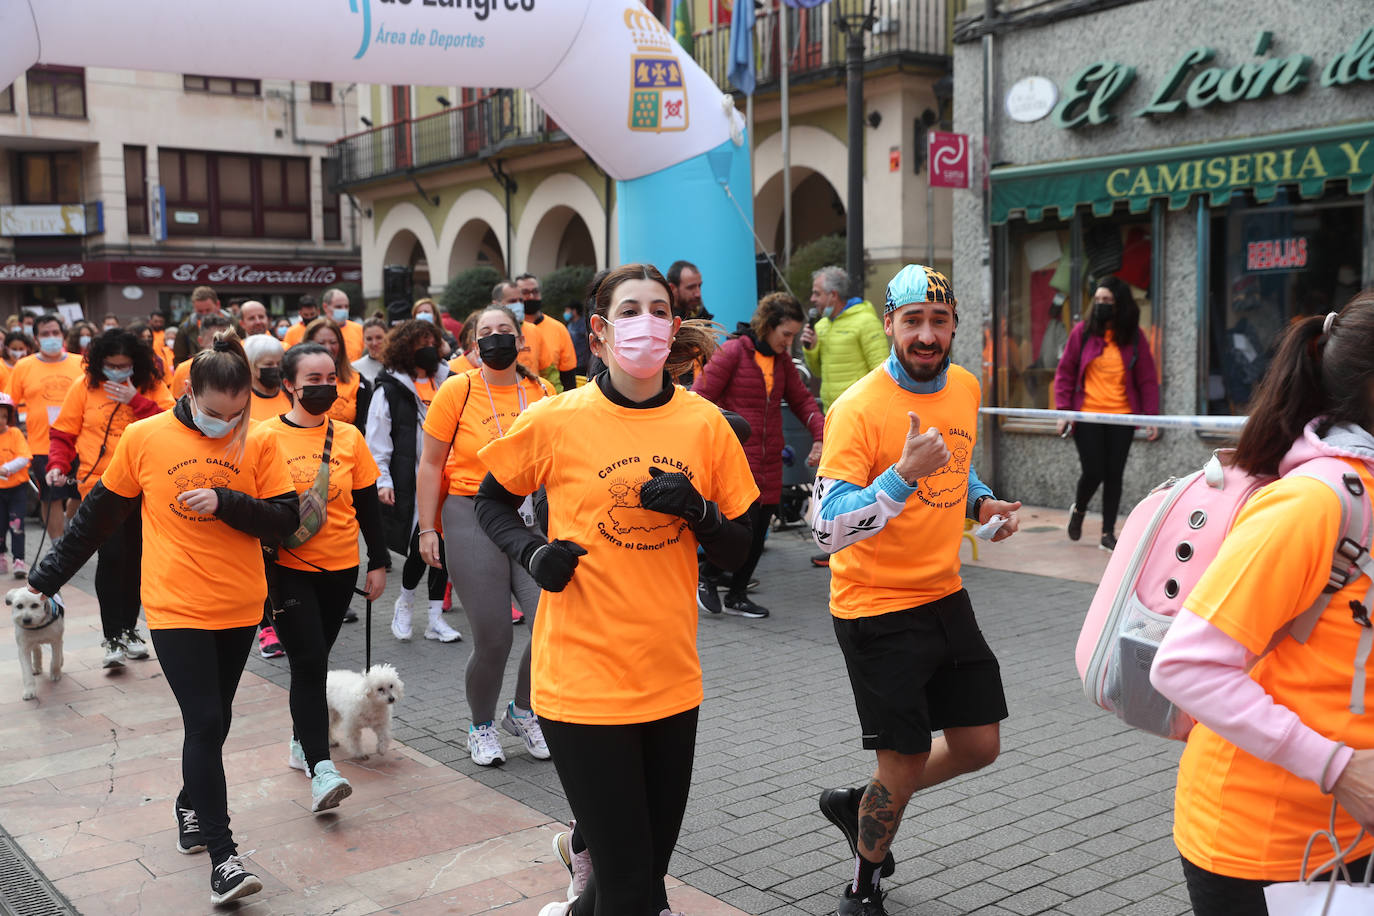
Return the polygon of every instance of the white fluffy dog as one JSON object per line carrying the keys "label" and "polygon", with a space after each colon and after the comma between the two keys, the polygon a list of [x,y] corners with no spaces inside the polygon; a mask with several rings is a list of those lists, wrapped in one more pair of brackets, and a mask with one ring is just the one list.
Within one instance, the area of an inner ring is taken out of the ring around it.
{"label": "white fluffy dog", "polygon": [[350,670],[335,670],[328,672],[326,688],[327,705],[329,709],[331,746],[338,746],[346,758],[365,759],[369,756],[360,742],[363,728],[371,728],[376,736],[376,753],[384,756],[390,743],[393,705],[404,697],[404,686],[395,668],[389,664],[375,664],[363,674]]}
{"label": "white fluffy dog", "polygon": [[5,602],[11,609],[15,638],[18,646],[19,663],[23,687],[22,698],[27,701],[36,697],[36,675],[42,673],[42,645],[49,644],[51,653],[49,678],[54,682],[60,680],[63,661],[64,608],[59,598],[47,599],[32,593],[27,587],[18,587],[6,593]]}

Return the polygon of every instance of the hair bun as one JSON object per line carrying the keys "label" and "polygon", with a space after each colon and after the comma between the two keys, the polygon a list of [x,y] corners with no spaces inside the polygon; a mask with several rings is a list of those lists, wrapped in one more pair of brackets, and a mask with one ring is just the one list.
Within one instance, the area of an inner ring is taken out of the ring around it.
{"label": "hair bun", "polygon": [[229,340],[222,337],[216,337],[212,345],[213,352],[231,352],[233,348]]}

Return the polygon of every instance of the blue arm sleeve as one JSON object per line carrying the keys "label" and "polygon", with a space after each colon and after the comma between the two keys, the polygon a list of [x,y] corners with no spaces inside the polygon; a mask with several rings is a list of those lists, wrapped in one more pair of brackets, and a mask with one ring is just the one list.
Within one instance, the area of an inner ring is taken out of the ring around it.
{"label": "blue arm sleeve", "polygon": [[966,502],[966,516],[978,522],[974,514],[974,505],[979,498],[985,495],[992,496],[993,492],[989,486],[982,482],[974,469],[970,466],[968,477],[968,484]]}
{"label": "blue arm sleeve", "polygon": [[917,490],[905,483],[893,468],[889,467],[877,477],[872,484],[862,488],[850,482],[818,477],[813,492],[813,517],[811,521],[814,537],[818,545],[829,554],[880,532],[887,521],[901,513],[908,498]]}

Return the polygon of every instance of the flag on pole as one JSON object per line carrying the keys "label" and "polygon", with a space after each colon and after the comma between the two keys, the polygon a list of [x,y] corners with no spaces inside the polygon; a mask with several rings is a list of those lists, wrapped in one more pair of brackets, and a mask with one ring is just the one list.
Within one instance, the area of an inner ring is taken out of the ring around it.
{"label": "flag on pole", "polygon": [[672,31],[675,38],[682,48],[690,55],[694,53],[694,44],[690,0],[675,0]]}
{"label": "flag on pole", "polygon": [[747,95],[752,95],[756,86],[756,73],[753,35],[755,20],[754,6],[752,0],[737,0],[733,7],[731,22],[728,75],[732,86]]}
{"label": "flag on pole", "polygon": [[797,8],[814,8],[829,0],[783,0],[783,2],[792,7]]}

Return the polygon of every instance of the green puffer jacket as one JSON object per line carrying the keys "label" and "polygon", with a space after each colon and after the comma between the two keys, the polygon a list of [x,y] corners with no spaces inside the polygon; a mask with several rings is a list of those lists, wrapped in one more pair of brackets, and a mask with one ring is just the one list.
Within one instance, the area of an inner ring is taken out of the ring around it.
{"label": "green puffer jacket", "polygon": [[804,350],[804,356],[813,373],[819,373],[821,378],[820,397],[822,409],[827,411],[831,403],[849,387],[885,361],[890,353],[890,344],[883,325],[870,302],[866,300],[847,307],[836,319],[823,318],[815,326],[816,346]]}

